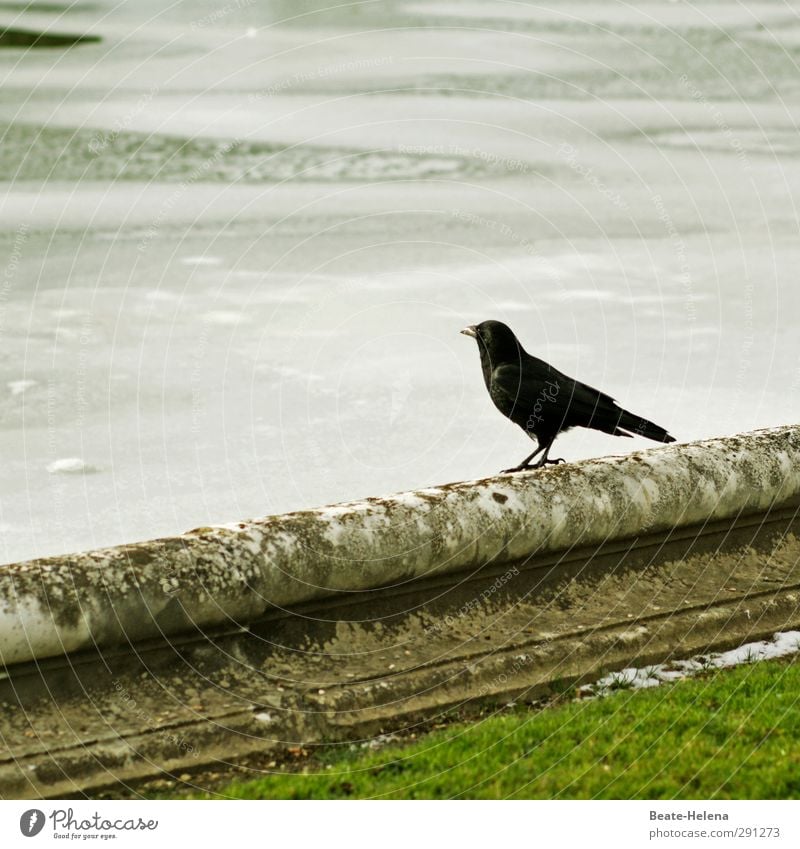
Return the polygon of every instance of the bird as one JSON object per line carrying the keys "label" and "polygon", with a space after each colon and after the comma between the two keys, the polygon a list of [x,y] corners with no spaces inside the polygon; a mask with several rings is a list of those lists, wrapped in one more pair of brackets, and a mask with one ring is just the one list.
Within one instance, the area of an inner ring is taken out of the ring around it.
{"label": "bird", "polygon": [[[500,412],[524,430],[537,444],[537,449],[515,467],[506,469],[501,473],[513,473],[565,462],[563,458],[549,459],[548,454],[557,435],[574,427],[585,427],[617,436],[631,437],[636,434],[665,444],[676,441],[665,429],[642,417],[623,409],[608,395],[562,373],[546,362],[527,353],[510,327],[499,321],[489,320],[464,328],[460,332],[477,340],[485,385],[494,404]],[[539,460],[531,466],[531,460],[540,454]]]}

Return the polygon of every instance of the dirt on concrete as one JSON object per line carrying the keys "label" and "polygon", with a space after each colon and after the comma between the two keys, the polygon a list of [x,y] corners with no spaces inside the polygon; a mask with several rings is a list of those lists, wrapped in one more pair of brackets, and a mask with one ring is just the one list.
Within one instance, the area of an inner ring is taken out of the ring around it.
{"label": "dirt on concrete", "polygon": [[496,566],[413,581],[396,587],[346,594],[287,610],[274,610],[247,630],[234,628],[17,666],[2,682],[0,731],[9,748],[0,762],[0,791],[3,797],[127,796],[147,781],[183,782],[197,793],[231,777],[251,776],[303,757],[317,745],[335,743],[369,743],[391,732],[408,736],[429,725],[511,700],[534,702],[615,669],[730,647],[800,625],[800,527],[795,503],[774,511]]}

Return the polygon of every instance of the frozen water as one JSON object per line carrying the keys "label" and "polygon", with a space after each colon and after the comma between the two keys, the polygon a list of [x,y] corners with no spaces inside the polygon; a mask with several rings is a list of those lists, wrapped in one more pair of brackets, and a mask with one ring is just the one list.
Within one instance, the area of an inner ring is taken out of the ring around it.
{"label": "frozen water", "polygon": [[583,694],[603,695],[616,689],[625,688],[637,689],[658,686],[663,683],[688,678],[717,669],[728,668],[758,661],[778,658],[796,654],[800,651],[800,632],[796,631],[774,633],[772,639],[745,644],[727,652],[717,653],[640,668],[627,668],[608,675],[591,684],[581,688]]}
{"label": "frozen water", "polygon": [[[457,334],[460,327],[490,317],[508,320],[530,350],[598,387],[687,440],[795,421],[800,391],[797,208],[798,27],[792,10],[780,3],[603,4],[360,3],[330,8],[322,3],[93,2],[0,9],[0,22],[14,27],[99,36],[101,41],[45,50],[0,48],[0,161],[4,183],[0,199],[0,405],[0,561],[174,533],[191,527],[484,475],[516,463],[528,449],[526,437],[496,413],[484,391],[474,343]],[[563,437],[558,454],[569,459],[642,448],[649,443],[575,431]],[[102,475],[48,473],[71,457]]]}
{"label": "frozen water", "polygon": [[15,396],[20,395],[37,384],[35,380],[21,379],[17,380],[8,381],[7,386],[11,394]]}
{"label": "frozen water", "polygon": [[47,466],[47,471],[51,474],[86,474],[100,471],[100,470],[86,463],[80,458],[73,457],[71,458],[64,458],[54,461]]}

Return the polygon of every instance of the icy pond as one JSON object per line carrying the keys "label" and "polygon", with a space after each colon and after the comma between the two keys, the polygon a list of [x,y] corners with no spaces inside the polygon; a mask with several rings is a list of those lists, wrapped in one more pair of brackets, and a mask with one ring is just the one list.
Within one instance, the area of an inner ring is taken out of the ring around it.
{"label": "icy pond", "polygon": [[[179,532],[187,528],[490,474],[519,461],[529,449],[524,434],[494,411],[483,387],[475,346],[458,329],[486,318],[507,320],[530,351],[608,393],[685,441],[796,421],[800,397],[798,193],[800,189],[800,17],[785,3],[590,3],[356,2],[331,8],[317,2],[181,2],[0,3],[0,25],[16,35],[0,39],[0,441],[0,561],[8,561]],[[574,431],[560,439],[557,453],[569,459],[648,448],[652,443]],[[81,43],[42,42],[23,47],[26,32],[85,36]]]}

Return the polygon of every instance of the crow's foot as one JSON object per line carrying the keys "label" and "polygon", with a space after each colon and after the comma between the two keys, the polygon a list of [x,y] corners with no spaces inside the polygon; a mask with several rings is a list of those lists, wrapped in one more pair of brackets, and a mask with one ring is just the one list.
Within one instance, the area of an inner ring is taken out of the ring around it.
{"label": "crow's foot", "polygon": [[501,470],[500,474],[509,474],[524,471],[537,470],[542,468],[547,465],[556,465],[567,462],[564,458],[558,458],[556,459],[546,459],[537,461],[535,464],[522,464],[512,468]]}

